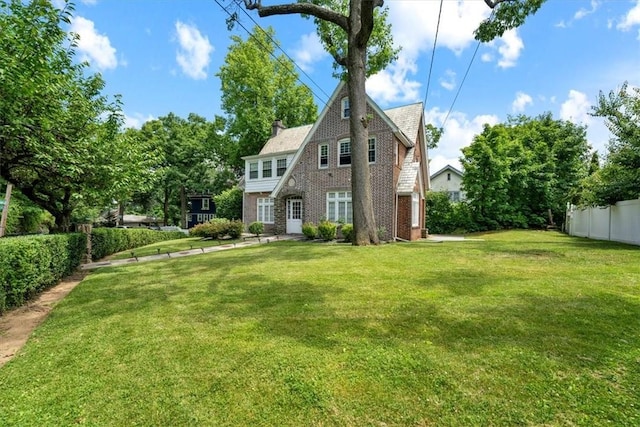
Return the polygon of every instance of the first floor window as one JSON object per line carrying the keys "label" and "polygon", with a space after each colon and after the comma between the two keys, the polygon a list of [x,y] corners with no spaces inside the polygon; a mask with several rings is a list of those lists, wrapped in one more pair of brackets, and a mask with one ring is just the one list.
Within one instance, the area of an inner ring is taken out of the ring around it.
{"label": "first floor window", "polygon": [[197,222],[200,223],[203,221],[203,217],[202,214],[197,214]]}
{"label": "first floor window", "polygon": [[249,164],[249,179],[257,179],[258,177],[258,162],[253,162]]}
{"label": "first floor window", "polygon": [[350,165],[351,163],[351,146],[350,141],[346,140],[348,141],[341,141],[339,144],[339,163],[338,163],[340,166],[345,165]]}
{"label": "first floor window", "polygon": [[420,204],[419,206],[420,199],[419,195],[417,193],[413,193],[412,196],[412,227],[419,227],[420,225]]}
{"label": "first floor window", "polygon": [[327,192],[327,219],[334,222],[343,221],[346,223],[353,223],[353,217],[351,193],[350,191],[344,191],[340,192]]}
{"label": "first floor window", "polygon": [[286,170],[287,165],[287,161],[286,158],[282,158],[284,159],[277,159],[277,165],[276,163],[277,169],[277,175],[278,177],[283,176]]}
{"label": "first floor window", "polygon": [[257,221],[265,223],[274,223],[274,198],[257,198]]}

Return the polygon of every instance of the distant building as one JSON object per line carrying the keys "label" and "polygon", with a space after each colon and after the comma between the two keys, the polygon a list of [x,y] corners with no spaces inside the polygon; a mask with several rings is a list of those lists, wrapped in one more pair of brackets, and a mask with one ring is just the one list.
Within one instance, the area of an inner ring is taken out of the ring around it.
{"label": "distant building", "polygon": [[430,180],[431,184],[430,191],[443,192],[447,192],[451,201],[454,202],[459,202],[466,199],[466,195],[464,191],[462,191],[462,182],[463,172],[450,165],[448,165],[431,175]]}
{"label": "distant building", "polygon": [[189,211],[187,214],[187,228],[191,228],[198,224],[205,223],[215,218],[216,210],[215,203],[211,194],[188,194],[189,204]]}

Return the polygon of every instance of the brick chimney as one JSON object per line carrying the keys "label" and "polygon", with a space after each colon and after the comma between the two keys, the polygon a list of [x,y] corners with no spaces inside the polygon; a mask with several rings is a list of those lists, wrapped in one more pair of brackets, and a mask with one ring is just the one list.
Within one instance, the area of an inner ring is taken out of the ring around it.
{"label": "brick chimney", "polygon": [[282,130],[286,129],[286,127],[285,127],[280,119],[277,119],[273,122],[272,127],[272,132],[271,136],[272,138],[278,135]]}

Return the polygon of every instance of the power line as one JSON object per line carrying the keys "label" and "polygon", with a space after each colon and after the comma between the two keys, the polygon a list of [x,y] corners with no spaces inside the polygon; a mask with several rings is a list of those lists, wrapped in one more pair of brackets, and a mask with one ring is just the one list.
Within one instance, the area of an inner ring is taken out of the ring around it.
{"label": "power line", "polygon": [[427,84],[425,96],[423,104],[426,109],[426,105],[428,97],[431,77],[432,75],[432,71],[434,60],[440,24],[441,20],[441,16],[443,4],[443,0],[440,0],[440,4],[438,17],[437,24],[434,41],[431,58],[429,71]]}
{"label": "power line", "polygon": [[[286,67],[285,68],[304,86],[317,98],[326,105],[328,104],[328,100],[330,96],[326,94],[318,84],[310,78],[306,72],[292,59],[284,51],[280,46],[242,7],[240,8],[255,24],[274,44],[279,50],[283,52],[288,59],[299,69],[300,69],[309,80],[322,91],[326,98],[324,99],[314,91],[304,82],[300,79],[299,75],[293,73],[293,71]],[[221,4],[219,0],[214,0],[229,17],[233,20],[251,36],[252,34],[242,23],[237,17],[237,14],[232,14]],[[266,46],[262,45],[258,39],[256,39],[261,48],[265,49],[275,60],[282,65],[285,65],[280,58],[276,56],[273,52],[269,51]]]}
{"label": "power line", "polygon": [[452,111],[458,97],[466,79],[480,46],[481,42],[478,42],[476,48],[462,80],[459,86],[453,101],[449,110],[443,122],[441,127],[444,128],[447,121]]}

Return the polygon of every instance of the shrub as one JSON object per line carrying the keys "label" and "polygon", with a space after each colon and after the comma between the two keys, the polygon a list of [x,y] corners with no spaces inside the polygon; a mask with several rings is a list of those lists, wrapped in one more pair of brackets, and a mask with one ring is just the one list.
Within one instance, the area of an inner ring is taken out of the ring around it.
{"label": "shrub", "polygon": [[184,233],[178,231],[172,232],[167,232],[145,229],[99,228],[94,228],[91,233],[92,249],[92,259],[97,260],[111,254],[165,240],[171,240],[186,237]]}
{"label": "shrub", "polygon": [[217,239],[223,238],[227,236],[234,239],[239,238],[244,230],[244,224],[239,220],[231,221],[225,218],[216,218],[208,222],[197,225],[190,230],[190,235],[198,237]]}
{"label": "shrub", "polygon": [[244,231],[245,225],[244,227],[244,223],[240,220],[234,220],[229,223],[229,226],[227,232],[229,236],[233,239],[236,239],[240,237]]}
{"label": "shrub", "polygon": [[216,213],[217,217],[232,220],[241,218],[242,216],[243,190],[239,188],[235,188],[227,190],[214,197],[216,208]]}
{"label": "shrub", "polygon": [[342,234],[345,242],[353,242],[354,233],[353,226],[352,224],[344,224],[341,229]]}
{"label": "shrub", "polygon": [[72,273],[80,264],[86,249],[86,235],[79,233],[66,234],[7,238],[0,240],[0,314],[8,308],[20,306],[41,291],[55,284],[62,278]]}
{"label": "shrub", "polygon": [[336,240],[337,230],[337,225],[329,221],[324,220],[319,223],[318,228],[318,233],[321,238],[326,241]]}
{"label": "shrub", "polygon": [[307,222],[302,225],[302,231],[305,236],[306,237],[311,240],[315,239],[317,237],[318,233],[318,228],[311,222]]}
{"label": "shrub", "polygon": [[248,228],[249,232],[258,236],[264,232],[264,225],[263,223],[259,221],[255,221],[250,224]]}

